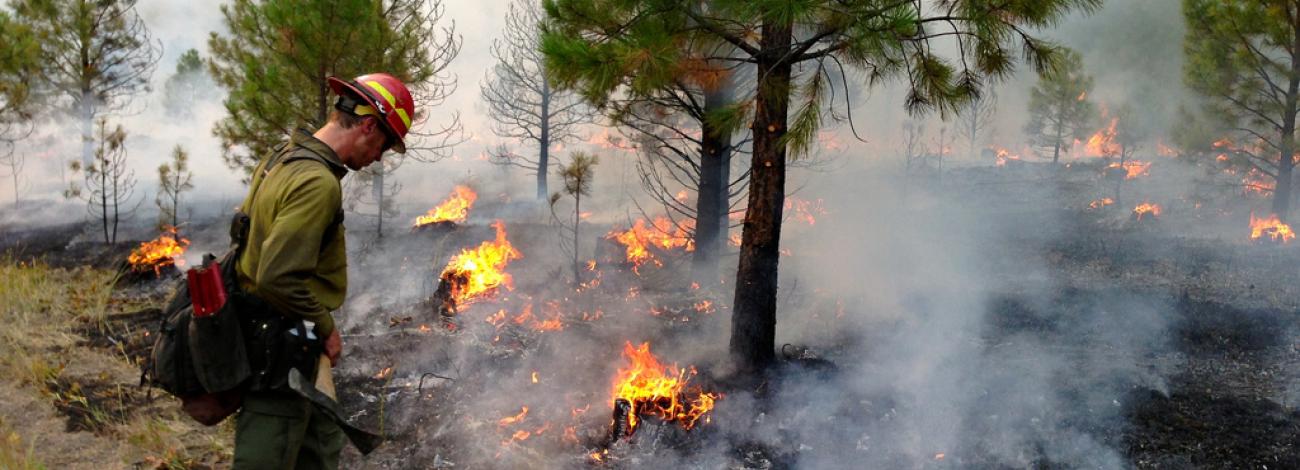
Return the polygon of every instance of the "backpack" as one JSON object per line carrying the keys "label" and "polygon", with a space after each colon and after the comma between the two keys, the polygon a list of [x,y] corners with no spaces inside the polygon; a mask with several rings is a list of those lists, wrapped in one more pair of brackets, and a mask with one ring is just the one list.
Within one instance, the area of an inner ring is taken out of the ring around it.
{"label": "backpack", "polygon": [[[249,379],[255,376],[278,378],[278,374],[266,374],[268,368],[280,369],[281,363],[278,352],[289,345],[278,339],[286,321],[262,300],[240,288],[236,266],[248,235],[250,217],[239,210],[233,217],[230,226],[231,248],[219,259],[208,253],[201,269],[212,269],[217,262],[227,301],[220,308],[208,315],[196,317],[187,280],[180,281],[162,313],[152,348],[142,365],[141,385],[151,385],[179,398],[186,413],[200,423],[209,426],[217,424],[240,408],[245,391],[276,388],[281,384]],[[294,154],[282,159],[286,154],[287,144],[278,149],[263,170],[263,178],[278,164],[304,159],[327,163],[313,154]],[[259,324],[264,331],[248,330],[251,324]],[[333,223],[342,224],[341,209]],[[336,229],[326,230],[326,237],[332,236]],[[300,344],[294,344],[295,352],[302,349]],[[260,182],[250,194],[256,195]],[[284,370],[293,365],[285,363]]]}

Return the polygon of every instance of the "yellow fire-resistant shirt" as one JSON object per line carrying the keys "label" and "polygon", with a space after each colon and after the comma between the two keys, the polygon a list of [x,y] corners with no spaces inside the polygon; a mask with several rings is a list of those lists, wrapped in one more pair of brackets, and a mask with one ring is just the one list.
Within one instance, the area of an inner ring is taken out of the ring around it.
{"label": "yellow fire-resistant shirt", "polygon": [[[340,180],[348,171],[332,149],[306,131],[298,129],[280,155],[263,160],[254,173],[249,192],[241,207],[251,220],[247,243],[237,265],[241,287],[267,302],[283,315],[316,322],[316,333],[323,338],[334,330],[334,322],[330,312],[340,307],[344,300],[347,286],[345,237],[341,221],[342,194]],[[272,160],[279,161],[267,173],[265,166]]]}

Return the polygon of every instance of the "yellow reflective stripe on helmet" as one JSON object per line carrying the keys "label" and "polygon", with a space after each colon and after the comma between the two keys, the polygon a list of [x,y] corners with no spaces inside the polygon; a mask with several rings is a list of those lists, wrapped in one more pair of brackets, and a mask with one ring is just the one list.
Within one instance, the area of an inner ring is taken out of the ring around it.
{"label": "yellow reflective stripe on helmet", "polygon": [[353,110],[353,114],[357,116],[375,115],[377,116],[378,114],[374,108],[369,106],[361,105],[356,105]]}
{"label": "yellow reflective stripe on helmet", "polygon": [[405,110],[397,106],[396,99],[383,85],[376,81],[368,81],[364,83],[371,87],[383,96],[388,103],[390,107],[394,109],[398,115],[403,121],[406,127],[410,129],[411,121]]}

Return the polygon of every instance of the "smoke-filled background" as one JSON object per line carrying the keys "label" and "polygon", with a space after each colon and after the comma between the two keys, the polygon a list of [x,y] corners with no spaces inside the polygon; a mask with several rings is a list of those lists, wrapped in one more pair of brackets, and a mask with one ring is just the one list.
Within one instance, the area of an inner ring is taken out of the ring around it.
{"label": "smoke-filled background", "polygon": [[[705,468],[1113,468],[1204,463],[1179,456],[1150,460],[1138,449],[1152,403],[1174,403],[1180,386],[1212,372],[1189,370],[1199,329],[1208,323],[1251,338],[1272,330],[1271,346],[1292,343],[1293,327],[1280,319],[1297,306],[1294,265],[1280,265],[1271,277],[1250,269],[1273,255],[1221,241],[1243,238],[1249,212],[1265,203],[1244,198],[1203,212],[1204,170],[1166,154],[1180,106],[1192,104],[1183,83],[1183,17],[1175,0],[1109,1],[1095,14],[1071,14],[1057,28],[1036,32],[1079,52],[1104,115],[1127,104],[1135,113],[1125,118],[1151,130],[1132,158],[1152,162],[1148,176],[1124,183],[1123,207],[1108,213],[1087,206],[1116,192],[1098,157],[1071,152],[1063,178],[1041,163],[1052,159],[1026,143],[1029,91],[1039,79],[1027,66],[991,87],[992,117],[972,147],[954,118],[906,113],[901,83],[867,88],[862,72],[848,70],[835,105],[854,119],[827,122],[808,156],[791,170],[782,248],[776,343],[786,364],[756,389],[729,388],[728,344],[737,247],[726,246],[721,285],[689,287],[685,258],[660,269],[628,272],[608,234],[664,211],[642,186],[633,138],[602,120],[583,128],[577,141],[553,148],[563,162],[577,149],[598,157],[576,248],[587,282],[569,286],[575,250],[562,223],[573,218],[572,201],[533,205],[532,174],[490,162],[494,148],[519,144],[493,135],[478,88],[495,61],[486,51],[504,24],[505,0],[444,4],[464,43],[449,68],[458,86],[444,103],[426,112],[432,121],[459,113],[466,138],[437,163],[406,162],[397,173],[396,230],[380,241],[371,216],[348,213],[349,296],[337,317],[345,336],[340,388],[351,416],[398,437],[373,457],[345,456],[357,468],[572,468],[606,459],[622,467]],[[167,115],[163,90],[182,51],[194,48],[207,57],[208,34],[224,30],[218,3],[142,1],[136,7],[164,49],[149,92],[135,113],[111,118],[126,127],[130,167],[140,180],[135,215],[122,226],[129,241],[154,237],[156,170],[177,143],[189,150],[195,179],[183,217],[194,225],[189,262],[225,247],[223,220],[244,196],[241,174],[225,166],[211,126],[225,115],[220,89],[198,101],[185,119]],[[633,440],[610,447],[600,444],[610,425],[610,398],[626,343],[648,342],[661,361],[699,369],[692,382],[707,390],[728,390],[704,423],[689,432],[647,419]],[[6,205],[0,218],[9,231],[83,218],[84,203],[60,196],[72,178],[65,169],[80,151],[77,125],[43,120],[15,151],[29,155],[19,205]],[[515,287],[457,314],[458,332],[448,334],[431,312],[440,274],[451,257],[492,237],[498,219],[522,257],[507,265]],[[479,199],[468,220],[452,231],[407,232],[411,220],[438,204],[460,183],[474,188]],[[908,136],[944,165],[941,174],[918,177],[909,164]],[[1165,211],[1157,226],[1135,224],[1128,209],[1144,201],[1160,201]],[[1282,379],[1260,394],[1292,415],[1296,389]],[[1228,303],[1240,317],[1205,320],[1200,313]],[[1270,357],[1250,366],[1276,371],[1286,360]],[[565,320],[557,332],[536,325],[548,318]],[[0,178],[0,198],[13,194],[11,181]],[[996,150],[1017,155],[1009,164]],[[89,227],[79,241],[97,237]]]}

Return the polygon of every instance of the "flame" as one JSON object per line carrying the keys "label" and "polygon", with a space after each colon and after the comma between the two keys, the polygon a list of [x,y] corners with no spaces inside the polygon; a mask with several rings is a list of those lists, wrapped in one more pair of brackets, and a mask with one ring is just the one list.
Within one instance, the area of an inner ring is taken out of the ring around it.
{"label": "flame", "polygon": [[181,257],[190,243],[189,240],[178,236],[176,227],[167,226],[162,233],[156,239],[143,243],[129,255],[128,262],[133,271],[142,272],[151,269],[159,276],[162,268],[171,265],[179,267],[184,267],[184,261]]}
{"label": "flame", "polygon": [[522,254],[513,247],[507,239],[503,222],[497,220],[492,226],[496,231],[496,240],[484,242],[474,249],[466,249],[451,259],[440,276],[443,282],[451,282],[451,296],[457,306],[463,306],[494,295],[503,284],[508,290],[514,287],[512,275],[503,271],[509,261],[522,258]]}
{"label": "flame", "polygon": [[1144,216],[1149,216],[1153,218],[1158,218],[1161,213],[1161,207],[1160,205],[1147,202],[1143,202],[1134,208],[1133,213],[1140,222]]}
{"label": "flame", "polygon": [[527,416],[529,409],[527,406],[522,406],[521,410],[518,414],[501,419],[498,421],[498,425],[502,427],[510,426],[519,422],[523,420]]}
{"label": "flame", "polygon": [[1156,153],[1161,156],[1168,157],[1176,157],[1180,154],[1177,150],[1169,146],[1161,139],[1157,141],[1156,146]]}
{"label": "flame", "polygon": [[478,196],[473,190],[466,186],[458,185],[453,190],[449,197],[436,207],[432,209],[425,215],[418,217],[415,221],[414,226],[419,227],[440,222],[464,223],[467,219],[469,212]]}
{"label": "flame", "polygon": [[1151,162],[1146,162],[1134,160],[1125,162],[1121,166],[1121,163],[1117,162],[1110,163],[1106,168],[1115,169],[1119,169],[1121,168],[1126,171],[1125,180],[1131,180],[1138,177],[1148,175]]}
{"label": "flame", "polygon": [[716,311],[716,308],[711,300],[702,300],[695,303],[693,306],[696,311],[702,313],[712,313]]}
{"label": "flame", "polygon": [[806,223],[810,226],[814,226],[816,222],[816,216],[821,215],[825,215],[826,211],[823,206],[823,200],[820,198],[812,201],[789,197],[785,199],[784,208],[787,211],[792,211],[792,214],[795,219]]}
{"label": "flame", "polygon": [[1005,167],[1009,160],[1021,160],[1020,155],[1013,155],[1008,149],[998,146],[992,146],[991,149],[995,151],[996,167]]}
{"label": "flame", "polygon": [[1257,218],[1252,211],[1250,216],[1251,240],[1261,240],[1266,235],[1271,241],[1286,243],[1295,238],[1296,236],[1289,225],[1282,222],[1275,213],[1266,218]]}
{"label": "flame", "polygon": [[1107,197],[1092,201],[1089,205],[1089,209],[1099,209],[1106,206],[1113,204],[1114,200]]}
{"label": "flame", "polygon": [[636,347],[626,341],[622,355],[629,361],[627,367],[619,369],[614,383],[611,404],[620,399],[628,401],[632,408],[628,415],[628,434],[632,433],[638,426],[643,415],[655,416],[667,421],[677,422],[682,428],[689,430],[712,409],[720,395],[702,391],[698,387],[688,386],[690,379],[697,374],[694,368],[680,369],[674,364],[665,367],[651,352],[649,342]]}
{"label": "flame", "polygon": [[1275,183],[1269,179],[1269,177],[1256,169],[1251,168],[1242,179],[1243,194],[1267,195],[1275,189]]}
{"label": "flame", "polygon": [[662,262],[658,259],[650,249],[654,247],[663,251],[671,251],[680,249],[688,252],[694,250],[694,243],[687,230],[694,227],[689,220],[679,224],[675,223],[667,217],[660,216],[655,218],[651,226],[647,227],[644,219],[637,219],[631,228],[625,231],[613,230],[605,238],[614,240],[625,247],[625,253],[626,261],[634,266],[634,270],[647,262],[651,262],[658,266],[662,266]]}
{"label": "flame", "polygon": [[1112,118],[1108,126],[1089,137],[1085,144],[1084,150],[1084,154],[1088,156],[1103,157],[1107,157],[1119,154],[1120,150],[1119,145],[1114,141],[1117,134],[1116,128],[1118,123],[1118,118]]}
{"label": "flame", "polygon": [[493,325],[494,327],[499,328],[504,325],[506,318],[506,310],[501,308],[497,313],[490,316],[486,318],[486,322]]}
{"label": "flame", "polygon": [[538,373],[536,371],[532,371],[531,376],[531,383],[535,384],[539,383]]}

